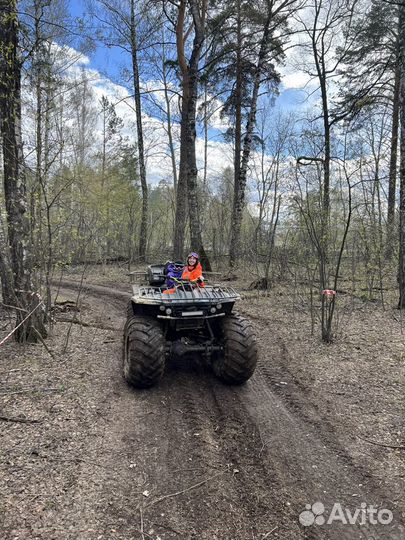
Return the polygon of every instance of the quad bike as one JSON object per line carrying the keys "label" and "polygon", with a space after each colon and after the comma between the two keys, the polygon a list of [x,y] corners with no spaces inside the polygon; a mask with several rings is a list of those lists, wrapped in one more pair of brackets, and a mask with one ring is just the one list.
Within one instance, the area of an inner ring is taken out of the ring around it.
{"label": "quad bike", "polygon": [[123,363],[124,376],[128,383],[139,388],[151,387],[160,380],[164,372],[166,361],[172,356],[183,357],[195,354],[202,355],[218,377],[224,382],[230,384],[242,384],[252,376],[257,362],[257,346],[252,327],[248,320],[232,312],[235,302],[241,298],[232,287],[206,284],[203,288],[196,283],[177,279],[173,294],[167,294],[165,269],[167,265],[149,265],[146,274],[132,273],[132,277],[141,277],[142,285],[133,284],[133,294],[127,307],[127,319],[124,330],[124,340]]}

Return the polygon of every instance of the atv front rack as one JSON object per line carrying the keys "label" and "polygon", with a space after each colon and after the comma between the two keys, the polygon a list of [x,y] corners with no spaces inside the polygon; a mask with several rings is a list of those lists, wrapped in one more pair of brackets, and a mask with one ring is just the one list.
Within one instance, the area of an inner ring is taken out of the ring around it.
{"label": "atv front rack", "polygon": [[169,293],[165,293],[166,287],[138,286],[133,286],[134,299],[142,303],[155,304],[160,303],[174,304],[195,303],[209,303],[234,302],[240,299],[240,295],[232,287],[226,286],[220,286],[192,287],[188,284],[180,284],[175,286],[175,292]]}

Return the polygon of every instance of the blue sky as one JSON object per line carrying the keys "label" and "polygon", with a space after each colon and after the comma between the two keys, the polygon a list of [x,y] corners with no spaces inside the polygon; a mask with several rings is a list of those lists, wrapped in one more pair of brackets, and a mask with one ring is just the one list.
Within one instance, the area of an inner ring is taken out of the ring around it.
{"label": "blue sky", "polygon": [[[121,82],[120,74],[120,70],[123,66],[128,64],[128,59],[123,51],[117,48],[108,48],[97,42],[97,49],[88,55],[90,60],[89,67],[97,70],[105,76],[109,77],[115,82]],[[280,87],[280,93],[275,102],[274,107],[275,111],[283,110],[288,111],[304,108],[306,103],[306,95],[305,91],[297,87],[306,77],[301,73],[297,74],[298,80],[290,86],[291,82],[294,78],[294,72],[292,68],[288,68],[287,87],[286,89],[284,80]],[[70,0],[69,5],[70,14],[74,17],[85,17],[87,13],[86,4],[84,0]],[[282,69],[282,73],[286,70]]]}
{"label": "blue sky", "polygon": [[[97,70],[106,75],[107,75],[116,80],[119,76],[119,66],[123,63],[122,52],[116,48],[108,48],[103,46],[99,43],[97,43],[97,47],[95,51],[88,55],[90,60],[90,64],[89,67]],[[84,0],[70,0],[69,5],[69,9],[71,16],[79,18],[85,18],[87,14],[86,6]]]}
{"label": "blue sky", "polygon": [[[133,138],[135,134],[134,124],[135,120],[133,111],[121,100],[132,93],[130,84],[123,85],[120,75],[122,66],[129,66],[129,56],[117,48],[108,48],[97,42],[97,48],[86,56],[89,58],[77,63],[91,73],[91,79],[97,101],[105,94],[112,103],[118,103],[117,112],[126,121],[126,134]],[[291,68],[292,63],[287,60],[287,67],[281,67],[282,81],[279,95],[275,101],[272,113],[299,111],[305,110],[309,105],[306,99],[306,93],[302,88],[308,81],[308,77],[298,70]],[[167,137],[159,119],[145,113],[144,123],[146,131],[152,134],[146,136],[147,142],[153,149],[147,163],[148,177],[151,182],[155,183],[161,179],[170,176],[171,165],[163,163],[161,155],[167,144]],[[232,165],[232,146],[224,141],[222,134],[227,127],[217,115],[209,131],[209,153],[208,157],[210,174],[214,177],[226,166]],[[70,12],[73,17],[84,18],[87,12],[85,1],[81,0],[71,0],[69,4]],[[199,167],[202,167],[203,143],[201,131],[197,138],[196,145],[199,158]],[[141,80],[143,84],[148,82],[141,74]],[[269,119],[269,130],[271,125],[273,113]],[[173,127],[178,130],[180,126]]]}

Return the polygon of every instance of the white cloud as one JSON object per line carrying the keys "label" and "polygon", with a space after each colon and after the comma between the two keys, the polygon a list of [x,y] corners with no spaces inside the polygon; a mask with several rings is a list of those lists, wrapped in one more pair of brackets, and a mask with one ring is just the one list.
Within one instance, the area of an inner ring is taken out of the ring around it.
{"label": "white cloud", "polygon": [[51,54],[58,69],[63,71],[64,70],[70,73],[90,64],[90,58],[86,55],[66,45],[60,45],[55,42],[51,43]]}
{"label": "white cloud", "polygon": [[[65,59],[63,75],[72,85],[85,76],[94,94],[94,104],[99,108],[99,102],[102,96],[106,96],[110,102],[115,105],[116,113],[123,121],[122,135],[127,137],[132,142],[136,142],[136,117],[133,97],[127,88],[103,76],[96,70],[89,66],[89,58],[73,49],[55,45],[55,49],[60,55],[60,62],[65,52],[69,58]],[[143,113],[143,121],[146,157],[147,179],[150,184],[155,185],[162,179],[172,181],[172,163],[168,148],[167,127],[163,121],[153,116]],[[207,146],[207,173],[208,181],[214,183],[225,167],[233,167],[233,145],[216,139],[213,136],[221,137],[221,133],[228,127],[228,123],[220,117],[219,112],[221,103],[217,100],[212,100],[210,123],[209,140]],[[150,81],[142,84],[142,88],[155,93],[160,104],[165,105],[162,84],[158,81]],[[203,173],[205,151],[203,138],[197,136],[196,145],[197,166],[201,177]],[[180,125],[173,122],[172,129],[176,151],[177,169],[179,157]],[[94,132],[96,152],[102,137],[102,116],[100,112]],[[34,127],[30,119],[26,126],[26,137],[27,143],[31,138],[31,144],[25,147],[32,152],[34,141],[33,137]],[[252,151],[251,161],[259,160],[259,155]]]}
{"label": "white cloud", "polygon": [[[163,179],[172,179],[172,163],[169,153],[166,126],[161,120],[143,112],[143,122],[145,142],[147,173],[148,182],[154,184]],[[133,97],[125,87],[114,82],[107,78],[102,76],[94,69],[84,68],[85,73],[89,76],[89,82],[98,102],[104,94],[114,105],[118,116],[122,117],[124,124],[123,135],[135,142],[136,137],[136,117]],[[232,165],[232,146],[227,143],[212,140],[208,142],[207,155],[207,172],[209,176],[218,174],[226,167]],[[166,105],[161,81],[149,81],[142,84],[142,90],[152,92],[162,106]],[[219,103],[217,99],[213,105],[214,112],[209,121],[210,127],[224,131],[228,125],[219,115]],[[196,144],[197,166],[200,171],[204,168],[204,139],[197,137]],[[69,70],[69,76],[76,77],[83,69],[83,65],[73,65]],[[180,125],[173,122],[172,129],[175,142],[180,140]],[[101,115],[100,117],[96,137],[101,139]]]}
{"label": "white cloud", "polygon": [[281,69],[281,79],[282,85],[284,90],[291,89],[306,89],[310,86],[314,86],[314,81],[312,77],[302,71],[298,70],[292,70],[290,66],[288,69]]}

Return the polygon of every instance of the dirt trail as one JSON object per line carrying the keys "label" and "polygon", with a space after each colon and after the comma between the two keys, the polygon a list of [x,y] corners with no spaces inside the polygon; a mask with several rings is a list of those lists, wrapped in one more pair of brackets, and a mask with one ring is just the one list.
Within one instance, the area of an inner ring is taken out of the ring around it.
{"label": "dirt trail", "polygon": [[[107,356],[98,356],[96,374],[92,386],[92,401],[97,404],[97,415],[83,443],[83,453],[77,463],[69,510],[33,533],[37,538],[179,538],[211,539],[320,538],[340,539],[381,538],[399,539],[403,534],[401,523],[400,493],[395,486],[386,485],[374,476],[367,463],[361,464],[346,450],[346,442],[333,425],[333,415],[325,414],[322,403],[310,402],[305,390],[284,367],[288,362],[288,349],[280,336],[272,333],[269,347],[269,323],[255,321],[259,344],[266,338],[266,348],[261,349],[259,366],[253,378],[243,387],[225,387],[198,361],[188,364],[172,362],[160,385],[148,391],[136,391],[128,387],[121,375],[121,333],[128,296],[126,292],[86,284],[84,294],[96,322],[103,322],[108,312],[108,324],[117,328]],[[335,502],[354,511],[363,502],[393,511],[394,519],[390,525],[354,525],[338,523],[303,527],[297,519],[306,506],[320,500],[329,512]],[[63,293],[75,290],[78,285],[65,281],[61,283]]]}

